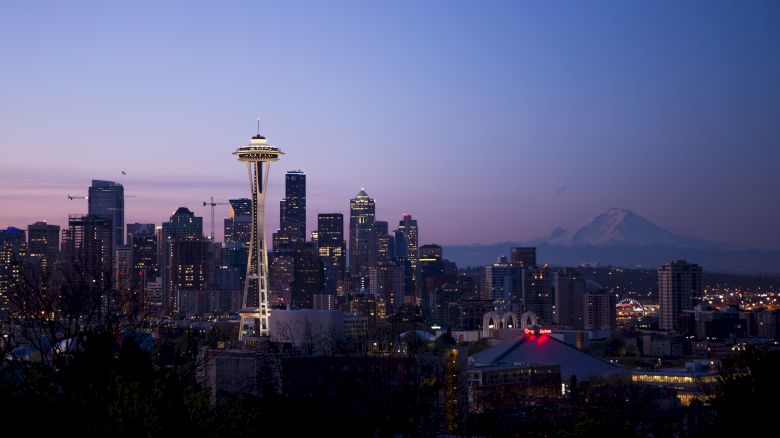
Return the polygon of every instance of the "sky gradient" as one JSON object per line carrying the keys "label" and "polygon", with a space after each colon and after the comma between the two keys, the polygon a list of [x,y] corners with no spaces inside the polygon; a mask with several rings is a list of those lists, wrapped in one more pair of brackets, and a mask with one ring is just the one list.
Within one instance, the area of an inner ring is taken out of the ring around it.
{"label": "sky gradient", "polygon": [[[0,227],[23,226],[40,219],[65,226],[68,214],[86,212],[86,201],[67,201],[66,194],[85,195],[92,178],[123,182],[126,194],[126,222],[162,222],[182,204],[209,220],[209,210],[200,203],[211,196],[220,201],[249,195],[245,169],[230,153],[253,136],[258,116],[267,139],[287,153],[273,168],[266,216],[270,232],[276,228],[285,170],[299,169],[307,173],[309,229],[315,228],[317,212],[348,212],[348,201],[363,187],[377,202],[377,217],[395,227],[403,211],[413,214],[420,223],[421,243],[489,243],[540,237],[557,226],[574,229],[610,207],[628,208],[671,231],[711,240],[768,249],[780,249],[780,20],[780,3],[772,1],[708,2],[346,2],[137,2],[123,5],[91,2],[0,2]],[[218,237],[226,210],[218,206]]]}

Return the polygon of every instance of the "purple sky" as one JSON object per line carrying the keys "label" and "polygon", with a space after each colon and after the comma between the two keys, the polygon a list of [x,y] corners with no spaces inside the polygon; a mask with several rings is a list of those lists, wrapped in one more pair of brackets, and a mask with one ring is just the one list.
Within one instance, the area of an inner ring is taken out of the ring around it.
{"label": "purple sky", "polygon": [[[419,219],[422,243],[488,243],[545,236],[555,225],[573,229],[610,207],[628,208],[674,232],[742,245],[780,249],[780,30],[780,3],[772,1],[728,2],[562,3],[394,2],[383,5],[363,2],[232,2],[223,5],[210,2],[137,2],[121,5],[91,2],[10,2],[0,8],[0,227],[24,226],[38,219],[65,225],[68,213],[86,212],[86,201],[67,201],[65,194],[84,195],[91,179],[116,180],[126,185],[126,222],[161,222],[182,204],[208,219],[209,211],[200,204],[211,195],[219,201],[248,195],[245,170],[230,153],[248,141],[260,116],[265,136],[287,153],[272,169],[267,218],[275,230],[285,170],[301,169],[308,175],[308,217],[312,229],[318,212],[347,212],[349,199],[363,186],[377,201],[378,217],[395,225],[405,210]],[[218,207],[218,219],[226,214],[226,207]]]}

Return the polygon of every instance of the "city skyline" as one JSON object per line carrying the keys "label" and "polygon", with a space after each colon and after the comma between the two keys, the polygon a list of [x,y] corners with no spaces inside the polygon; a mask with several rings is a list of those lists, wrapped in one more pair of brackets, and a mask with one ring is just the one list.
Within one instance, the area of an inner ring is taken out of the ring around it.
{"label": "city skyline", "polygon": [[[362,186],[376,199],[377,219],[392,223],[408,212],[422,223],[420,241],[447,244],[485,244],[545,236],[556,226],[573,229],[611,207],[628,208],[677,233],[749,247],[780,249],[780,236],[773,223],[780,206],[766,201],[780,197],[780,176],[771,168],[780,161],[778,115],[780,58],[777,54],[780,8],[774,3],[694,3],[627,6],[609,2],[594,10],[582,4],[560,9],[548,5],[502,4],[489,9],[467,4],[329,5],[246,5],[213,10],[203,5],[188,5],[186,15],[175,5],[104,6],[81,15],[83,5],[9,5],[0,19],[1,53],[9,66],[0,73],[0,91],[5,97],[0,116],[8,122],[0,137],[4,159],[0,167],[0,227],[24,227],[40,220],[65,227],[68,214],[88,212],[85,200],[67,200],[66,194],[85,196],[91,179],[121,182],[127,194],[125,223],[163,222],[181,205],[206,218],[209,210],[200,204],[212,196],[222,202],[244,196],[244,182],[223,145],[242,143],[259,116],[264,131],[288,152],[284,166],[271,176],[268,205],[277,205],[283,194],[284,170],[302,169],[309,179],[307,229],[314,229],[318,212],[348,213],[349,200]],[[250,29],[258,19],[273,37],[265,38],[234,29]],[[319,37],[312,41],[298,35],[304,29]],[[269,214],[268,227],[278,229],[278,219]],[[226,207],[218,207],[217,218],[228,216]],[[472,160],[474,149],[486,155]],[[403,22],[405,33],[393,32]]]}

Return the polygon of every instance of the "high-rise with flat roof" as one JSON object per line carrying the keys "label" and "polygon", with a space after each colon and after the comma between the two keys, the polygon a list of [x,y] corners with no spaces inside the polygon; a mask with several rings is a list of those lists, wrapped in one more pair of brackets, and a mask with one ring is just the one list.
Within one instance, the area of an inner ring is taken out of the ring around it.
{"label": "high-rise with flat roof", "polygon": [[27,235],[28,241],[28,253],[31,260],[34,264],[38,264],[44,270],[51,268],[53,263],[59,256],[60,244],[60,227],[57,225],[51,225],[44,222],[37,222],[28,226],[28,231]]}
{"label": "high-rise with flat roof", "polygon": [[288,171],[285,177],[285,198],[280,201],[280,232],[287,236],[290,242],[297,243],[301,243],[306,241],[306,175],[300,170]]}
{"label": "high-rise with flat roof", "polygon": [[122,185],[113,181],[92,180],[92,184],[89,189],[88,200],[88,213],[93,216],[110,220],[113,228],[112,235],[113,245],[115,249],[124,244],[124,190]]}
{"label": "high-rise with flat roof", "polygon": [[317,244],[319,255],[323,262],[324,268],[324,292],[327,294],[335,295],[337,291],[339,283],[343,282],[345,275],[346,243],[344,237],[344,221],[343,214],[339,213],[324,213],[318,215],[318,235]]}
{"label": "high-rise with flat roof", "polygon": [[660,329],[665,330],[680,330],[680,316],[683,310],[692,310],[695,304],[702,298],[702,267],[696,264],[691,264],[684,260],[678,260],[664,264],[658,268],[658,285],[660,300]]}

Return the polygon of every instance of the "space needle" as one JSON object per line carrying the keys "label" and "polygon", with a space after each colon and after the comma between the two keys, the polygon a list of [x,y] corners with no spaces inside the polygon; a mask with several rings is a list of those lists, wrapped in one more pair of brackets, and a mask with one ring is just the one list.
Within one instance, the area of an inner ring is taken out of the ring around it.
{"label": "space needle", "polygon": [[245,278],[242,308],[240,312],[240,322],[239,341],[269,335],[269,324],[270,310],[268,300],[268,263],[264,230],[264,214],[265,196],[268,186],[268,178],[271,162],[277,161],[283,153],[279,148],[271,146],[265,137],[259,134],[259,119],[257,135],[252,137],[249,144],[238,148],[233,154],[237,156],[240,162],[246,162],[252,199],[252,228],[246,278]]}

